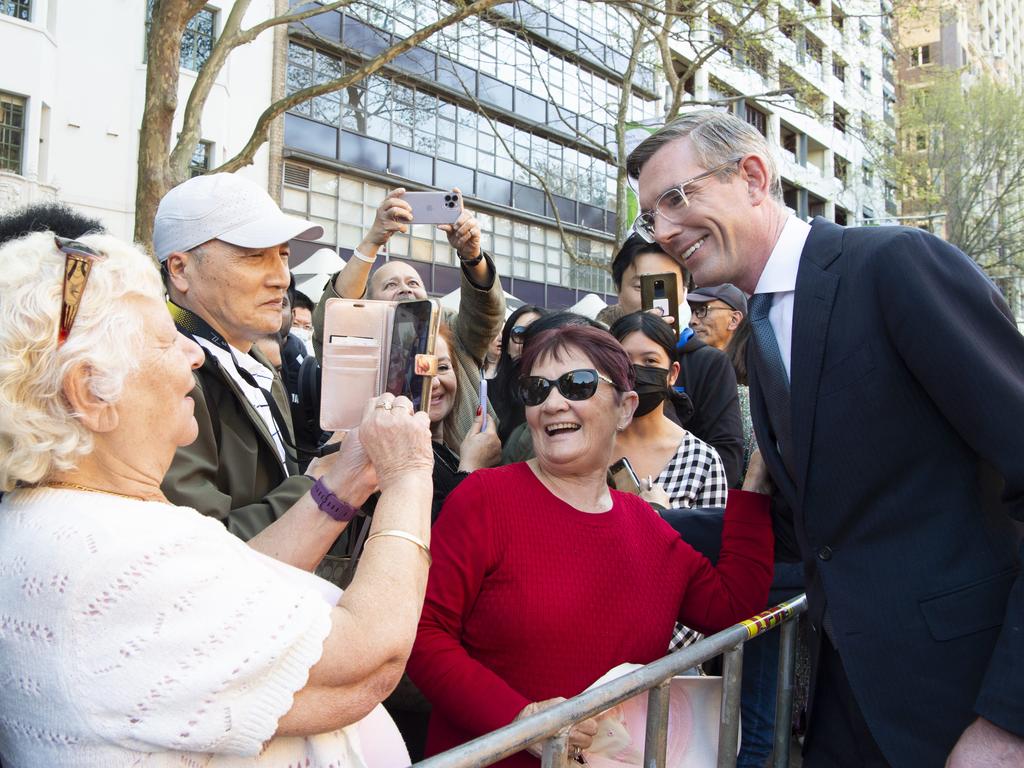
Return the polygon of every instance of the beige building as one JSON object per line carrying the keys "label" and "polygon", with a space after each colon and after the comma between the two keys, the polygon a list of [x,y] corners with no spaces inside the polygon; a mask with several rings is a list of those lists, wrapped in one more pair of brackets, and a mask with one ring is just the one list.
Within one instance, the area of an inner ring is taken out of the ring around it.
{"label": "beige building", "polygon": [[[925,89],[939,77],[958,72],[965,89],[984,77],[1000,84],[1020,89],[1024,84],[1024,0],[931,0],[931,3],[897,14],[897,35],[900,100],[915,100],[915,93]],[[905,190],[902,207],[905,223],[928,229],[942,236],[946,235],[946,212],[941,205],[927,204],[911,190]],[[993,271],[992,276],[1006,296],[1024,331],[1024,278],[1007,269]],[[929,139],[913,132],[908,126],[901,138],[903,152],[924,151]],[[992,179],[988,191],[992,196],[998,193],[998,180]]]}

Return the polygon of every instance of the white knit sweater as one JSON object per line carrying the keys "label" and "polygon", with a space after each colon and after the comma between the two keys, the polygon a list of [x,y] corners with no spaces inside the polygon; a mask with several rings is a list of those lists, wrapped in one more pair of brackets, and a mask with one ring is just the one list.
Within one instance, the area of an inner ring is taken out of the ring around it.
{"label": "white knit sweater", "polygon": [[310,738],[272,738],[280,718],[290,709],[294,693],[303,687],[330,630],[330,608],[320,579],[261,555],[227,532],[222,524],[191,509],[88,492],[59,489],[31,489],[9,493],[0,504],[0,753],[5,768],[155,766],[365,766],[356,726]]}

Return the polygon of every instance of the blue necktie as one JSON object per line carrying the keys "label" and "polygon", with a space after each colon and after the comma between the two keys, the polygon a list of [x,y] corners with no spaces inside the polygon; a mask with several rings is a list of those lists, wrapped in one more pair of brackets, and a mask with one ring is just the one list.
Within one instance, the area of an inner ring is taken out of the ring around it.
{"label": "blue necktie", "polygon": [[795,479],[792,455],[791,410],[789,381],[774,331],[768,316],[774,294],[764,293],[752,296],[748,306],[752,338],[754,343],[757,378],[764,396],[772,433],[790,478]]}

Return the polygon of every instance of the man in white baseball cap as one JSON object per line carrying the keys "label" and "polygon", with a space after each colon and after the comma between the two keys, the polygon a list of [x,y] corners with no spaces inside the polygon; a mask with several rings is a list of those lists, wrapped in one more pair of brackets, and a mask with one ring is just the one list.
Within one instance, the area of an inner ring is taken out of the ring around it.
{"label": "man in white baseball cap", "polygon": [[[197,387],[192,393],[200,435],[194,443],[178,450],[161,487],[170,501],[220,518],[230,530],[248,541],[285,513],[300,526],[316,525],[326,512],[339,521],[338,510],[354,513],[373,489],[371,469],[360,460],[343,460],[350,446],[328,460],[313,460],[306,475],[298,473],[288,397],[272,366],[253,345],[258,338],[277,333],[281,325],[282,304],[289,286],[288,244],[291,239],[317,239],[323,235],[322,227],[283,213],[263,188],[240,176],[223,173],[192,178],[171,190],[160,203],[154,223],[153,248],[163,270],[172,315],[180,331],[194,339],[204,349],[205,363],[195,373]],[[280,553],[294,548],[286,541],[268,546]]]}

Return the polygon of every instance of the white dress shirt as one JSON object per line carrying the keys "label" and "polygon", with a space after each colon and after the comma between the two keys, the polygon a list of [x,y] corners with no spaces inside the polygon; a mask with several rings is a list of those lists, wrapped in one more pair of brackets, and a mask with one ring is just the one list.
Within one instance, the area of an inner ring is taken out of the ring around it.
{"label": "white dress shirt", "polygon": [[768,317],[774,332],[788,379],[790,378],[793,315],[796,283],[800,257],[811,229],[810,225],[794,216],[790,215],[766,264],[753,294],[770,293],[774,294]]}

